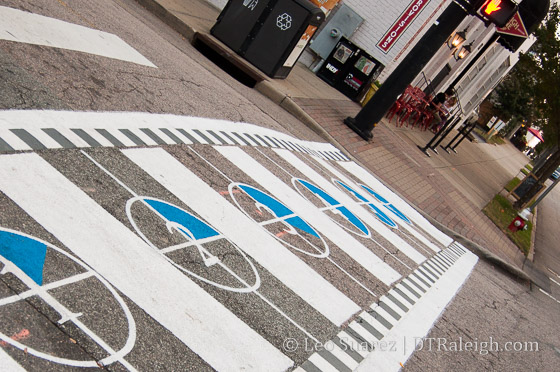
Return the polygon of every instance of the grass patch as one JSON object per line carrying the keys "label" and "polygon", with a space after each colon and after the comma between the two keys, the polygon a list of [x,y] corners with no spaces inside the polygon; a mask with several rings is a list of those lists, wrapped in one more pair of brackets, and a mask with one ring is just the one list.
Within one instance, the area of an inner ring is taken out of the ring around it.
{"label": "grass patch", "polygon": [[506,191],[511,192],[516,186],[520,184],[521,180],[517,177],[514,178],[506,184],[505,189]]}
{"label": "grass patch", "polygon": [[504,139],[499,136],[501,135],[496,134],[490,138],[488,138],[488,133],[484,130],[478,127],[475,127],[474,132],[484,139],[488,144],[492,144],[501,145],[505,144],[505,143]]}
{"label": "grass patch", "polygon": [[533,169],[533,167],[530,163],[526,165],[525,168],[531,172]]}
{"label": "grass patch", "polygon": [[505,142],[503,138],[502,138],[498,135],[493,135],[489,140],[488,138],[487,143],[492,144],[501,145],[505,144]]}
{"label": "grass patch", "polygon": [[509,230],[508,227],[512,220],[517,216],[517,212],[512,206],[508,199],[503,196],[498,194],[494,198],[488,205],[484,207],[483,212],[499,228],[503,231],[514,244],[518,246],[521,251],[527,256],[530,249],[532,231],[533,227],[531,221],[527,221],[528,226],[527,230],[521,230],[514,233]]}

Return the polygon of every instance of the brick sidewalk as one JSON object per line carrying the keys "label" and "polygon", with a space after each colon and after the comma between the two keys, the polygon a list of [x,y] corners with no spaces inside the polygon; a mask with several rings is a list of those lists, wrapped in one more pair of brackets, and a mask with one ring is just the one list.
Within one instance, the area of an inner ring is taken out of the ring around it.
{"label": "brick sidewalk", "polygon": [[355,103],[347,100],[338,100],[294,98],[295,102],[327,131],[339,144],[345,148],[393,189],[421,210],[445,226],[484,247],[493,253],[520,268],[524,260],[523,254],[497,227],[444,177],[428,163],[424,154],[413,144],[392,131],[393,125],[382,121],[374,130],[374,142],[366,142],[343,123],[344,118],[356,115],[360,108]]}

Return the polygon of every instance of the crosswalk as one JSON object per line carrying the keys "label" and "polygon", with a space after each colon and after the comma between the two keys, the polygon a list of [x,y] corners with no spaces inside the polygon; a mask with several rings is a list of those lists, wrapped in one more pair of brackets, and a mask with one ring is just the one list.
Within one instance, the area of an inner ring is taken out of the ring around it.
{"label": "crosswalk", "polygon": [[[196,358],[203,369],[268,371],[301,370],[371,370],[372,366],[384,365],[390,370],[398,370],[414,350],[405,344],[408,338],[424,336],[472,271],[477,258],[437,229],[369,173],[329,144],[298,140],[284,133],[243,123],[158,114],[36,111],[0,111],[0,206],[3,212],[0,228],[1,275],[0,313],[13,321],[0,325],[0,338],[12,347],[0,349],[0,366],[17,364],[29,369],[25,355],[34,355],[37,363],[92,366],[118,364],[129,370],[149,370],[150,362],[138,357],[145,346],[140,341],[155,329],[178,350],[185,348],[173,358]],[[48,331],[38,332],[39,326],[14,316],[13,306],[22,306],[22,312],[34,313],[23,305],[32,299],[42,304],[37,312],[53,320],[52,324],[79,339],[88,353],[69,356],[54,347]],[[88,305],[94,297],[100,307],[119,304],[111,317],[103,318]],[[42,344],[12,337],[21,327],[46,340]],[[378,347],[382,341],[404,350],[387,356]]]}

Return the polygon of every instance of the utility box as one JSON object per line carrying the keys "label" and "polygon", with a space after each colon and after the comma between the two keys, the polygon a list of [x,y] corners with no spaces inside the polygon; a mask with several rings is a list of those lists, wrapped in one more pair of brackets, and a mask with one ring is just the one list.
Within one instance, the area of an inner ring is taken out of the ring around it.
{"label": "utility box", "polygon": [[319,8],[306,0],[230,0],[219,16],[217,22],[211,30],[211,34],[230,48],[269,76],[275,78],[286,78],[320,24],[324,21],[325,15]]}
{"label": "utility box", "polygon": [[342,37],[350,38],[363,22],[363,18],[357,13],[345,4],[340,4],[335,13],[328,18],[325,25],[322,29],[316,36],[313,43],[310,45],[310,49],[316,53],[321,59],[326,59],[340,39]]}

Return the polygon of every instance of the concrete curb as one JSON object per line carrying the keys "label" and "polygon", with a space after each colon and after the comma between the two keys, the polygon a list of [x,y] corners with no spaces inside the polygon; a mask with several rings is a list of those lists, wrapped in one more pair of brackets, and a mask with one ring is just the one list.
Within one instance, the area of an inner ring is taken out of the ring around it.
{"label": "concrete curb", "polygon": [[262,81],[257,83],[254,89],[277,104],[299,120],[310,129],[316,133],[328,142],[332,144],[347,156],[352,159],[356,158],[342,146],[316,121],[299,106],[295,103],[291,97],[275,88],[273,84],[266,80]]}
{"label": "concrete curb", "polygon": [[170,27],[188,40],[192,43],[195,35],[198,31],[181,20],[160,4],[155,0],[136,0],[137,4],[138,3],[161,20]]}
{"label": "concrete curb", "polygon": [[419,213],[420,213],[442,232],[451,237],[467,248],[481,259],[488,263],[497,267],[503,271],[520,279],[535,284],[537,282],[529,275],[520,268],[507,262],[483,247],[450,229],[443,225],[420,210],[412,204]]}

